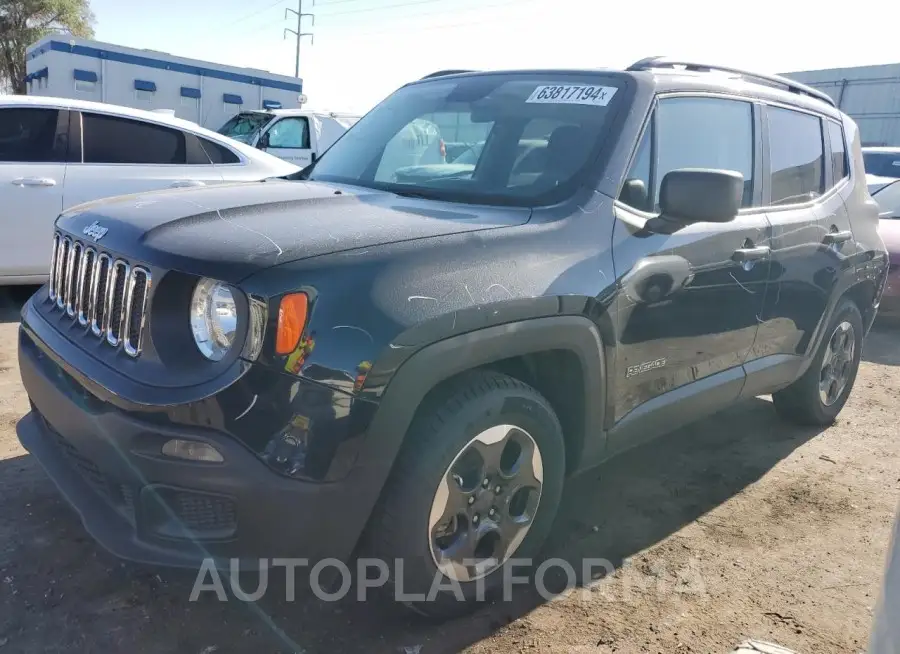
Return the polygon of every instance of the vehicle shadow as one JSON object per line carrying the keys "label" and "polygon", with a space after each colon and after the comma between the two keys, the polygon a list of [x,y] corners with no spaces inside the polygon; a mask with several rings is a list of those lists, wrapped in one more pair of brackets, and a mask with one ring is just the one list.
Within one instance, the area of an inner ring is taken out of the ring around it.
{"label": "vehicle shadow", "polygon": [[[101,651],[256,652],[392,652],[456,652],[483,639],[547,601],[523,584],[512,601],[488,605],[471,616],[437,624],[410,615],[394,604],[374,599],[370,590],[367,602],[359,602],[355,592],[338,602],[322,602],[297,584],[295,601],[287,601],[283,567],[279,575],[270,574],[267,592],[255,603],[238,601],[227,588],[227,603],[208,590],[189,601],[198,573],[124,564],[95,545],[30,456],[0,461],[0,492],[5,499],[0,516],[0,538],[10,542],[0,566],[19,585],[16,596],[0,596],[0,638],[15,638],[19,650],[36,652],[71,644]],[[754,399],[624,454],[607,464],[570,481],[545,557],[562,557],[580,576],[583,558],[606,559],[616,569],[632,556],[665,539],[742,491],[819,432],[787,426],[776,418],[768,400]],[[251,594],[260,580],[256,577],[240,587]],[[560,580],[548,574],[547,587],[552,590]]]}
{"label": "vehicle shadow", "polygon": [[900,366],[900,326],[895,322],[891,322],[882,319],[876,321],[866,338],[864,342],[862,360],[883,365]]}
{"label": "vehicle shadow", "polygon": [[0,286],[0,324],[19,321],[21,310],[24,304],[37,290],[40,286],[12,286],[4,287]]}

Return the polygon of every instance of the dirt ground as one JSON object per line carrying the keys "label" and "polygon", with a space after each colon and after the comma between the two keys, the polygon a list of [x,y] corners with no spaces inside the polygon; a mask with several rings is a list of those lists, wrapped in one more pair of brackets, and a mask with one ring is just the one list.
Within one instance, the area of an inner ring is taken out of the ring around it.
{"label": "dirt ground", "polygon": [[837,425],[823,431],[790,428],[777,420],[767,399],[753,400],[639,449],[571,483],[548,555],[566,558],[580,572],[583,557],[605,558],[614,564],[616,572],[587,590],[578,589],[549,602],[526,590],[513,604],[494,604],[468,618],[438,625],[411,618],[379,602],[326,604],[300,594],[292,604],[273,591],[257,603],[219,602],[210,592],[190,603],[194,574],[125,564],[95,545],[39,467],[17,444],[14,424],[28,409],[20,383],[15,354],[17,310],[24,297],[0,294],[0,652],[183,653],[187,654],[380,652],[422,654],[450,652],[725,653],[747,636],[775,642],[805,654],[863,652],[878,595],[891,524],[900,494],[900,329],[880,327],[869,336],[856,388]]}

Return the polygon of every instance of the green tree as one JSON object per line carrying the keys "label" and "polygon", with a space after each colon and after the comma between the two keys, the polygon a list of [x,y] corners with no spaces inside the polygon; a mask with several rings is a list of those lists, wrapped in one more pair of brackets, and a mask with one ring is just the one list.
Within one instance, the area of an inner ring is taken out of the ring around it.
{"label": "green tree", "polygon": [[94,20],[88,0],[0,0],[0,88],[17,93],[25,93],[25,84],[26,66],[25,61],[26,47],[47,35],[52,33],[67,32],[80,37],[93,37],[92,24]]}

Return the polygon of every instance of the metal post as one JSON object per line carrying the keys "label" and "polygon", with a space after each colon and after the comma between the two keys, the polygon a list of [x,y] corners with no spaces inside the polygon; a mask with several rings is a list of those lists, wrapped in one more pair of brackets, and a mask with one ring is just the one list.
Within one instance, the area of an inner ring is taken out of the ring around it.
{"label": "metal post", "polygon": [[297,29],[295,30],[289,28],[285,28],[285,39],[288,32],[294,35],[296,39],[295,72],[295,77],[299,78],[300,50],[300,41],[303,36],[309,36],[312,44],[314,43],[314,37],[313,33],[306,33],[302,32],[302,19],[307,16],[311,19],[313,28],[315,23],[315,18],[314,14],[308,13],[303,13],[303,0],[298,0],[298,6],[297,10],[289,8],[285,8],[285,19],[287,19],[291,13],[297,16]]}

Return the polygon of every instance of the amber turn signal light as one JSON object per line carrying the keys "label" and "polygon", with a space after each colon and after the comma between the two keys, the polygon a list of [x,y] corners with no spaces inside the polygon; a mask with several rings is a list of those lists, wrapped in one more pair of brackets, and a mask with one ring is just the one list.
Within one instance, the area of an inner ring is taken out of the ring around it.
{"label": "amber turn signal light", "polygon": [[292,293],[284,296],[280,302],[276,340],[276,352],[280,355],[287,355],[294,351],[298,344],[307,320],[308,298],[305,293]]}

